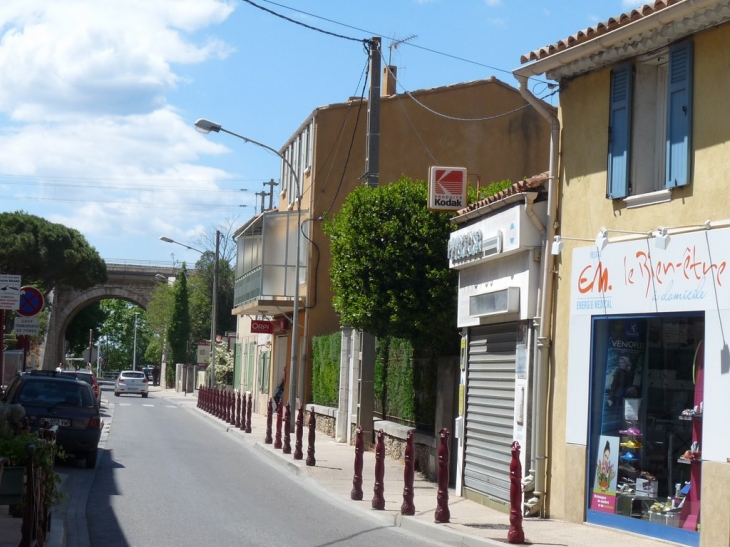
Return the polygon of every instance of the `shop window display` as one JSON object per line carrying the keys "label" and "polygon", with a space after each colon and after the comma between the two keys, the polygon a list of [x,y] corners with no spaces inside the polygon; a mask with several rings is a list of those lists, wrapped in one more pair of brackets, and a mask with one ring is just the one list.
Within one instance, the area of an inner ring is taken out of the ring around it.
{"label": "shop window display", "polygon": [[588,491],[588,510],[695,532],[700,527],[701,460],[703,396],[703,361],[704,315],[697,314],[594,319]]}

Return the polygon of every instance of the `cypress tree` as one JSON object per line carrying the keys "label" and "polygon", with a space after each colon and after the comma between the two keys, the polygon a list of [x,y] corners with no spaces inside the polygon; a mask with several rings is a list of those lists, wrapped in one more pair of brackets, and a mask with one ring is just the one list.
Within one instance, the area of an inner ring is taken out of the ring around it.
{"label": "cypress tree", "polygon": [[170,353],[173,376],[174,374],[174,365],[178,363],[187,363],[188,344],[190,332],[190,322],[189,302],[186,267],[183,262],[181,270],[173,287],[174,300],[173,305],[173,314],[168,329],[167,336],[171,354]]}

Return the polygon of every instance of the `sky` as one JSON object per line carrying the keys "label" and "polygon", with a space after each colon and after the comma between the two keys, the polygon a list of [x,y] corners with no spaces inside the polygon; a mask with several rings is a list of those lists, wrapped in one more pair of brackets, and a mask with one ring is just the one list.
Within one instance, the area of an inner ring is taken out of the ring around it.
{"label": "sky", "polygon": [[[160,235],[197,248],[205,247],[204,236],[220,225],[237,227],[257,212],[264,181],[280,179],[280,161],[277,155],[224,133],[200,134],[193,125],[198,118],[207,118],[237,133],[279,150],[315,108],[361,95],[367,59],[361,40],[381,35],[385,60],[398,67],[398,93],[494,77],[517,88],[510,71],[520,66],[520,56],[644,3],[626,0],[301,0],[57,0],[7,0],[0,3],[0,212],[24,211],[79,230],[106,261],[169,265],[196,262],[199,253],[159,240]],[[532,90],[539,96],[549,92],[545,83],[534,79]]]}

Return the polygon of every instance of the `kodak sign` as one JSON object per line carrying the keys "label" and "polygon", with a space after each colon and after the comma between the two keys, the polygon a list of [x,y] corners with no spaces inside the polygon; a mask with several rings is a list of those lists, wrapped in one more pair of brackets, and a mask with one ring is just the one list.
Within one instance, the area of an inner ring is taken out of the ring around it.
{"label": "kodak sign", "polygon": [[459,167],[445,167],[431,166],[429,169],[429,209],[437,211],[458,210],[467,207],[467,169]]}

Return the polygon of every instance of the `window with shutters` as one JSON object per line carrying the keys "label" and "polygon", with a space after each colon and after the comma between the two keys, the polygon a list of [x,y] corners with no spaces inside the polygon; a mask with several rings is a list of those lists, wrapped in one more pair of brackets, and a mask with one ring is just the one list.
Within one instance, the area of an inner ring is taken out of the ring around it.
{"label": "window with shutters", "polygon": [[681,42],[659,52],[637,58],[634,62],[615,66],[611,75],[607,196],[610,199],[624,199],[628,205],[638,206],[668,200],[671,189],[689,184],[691,164],[692,42]]}

